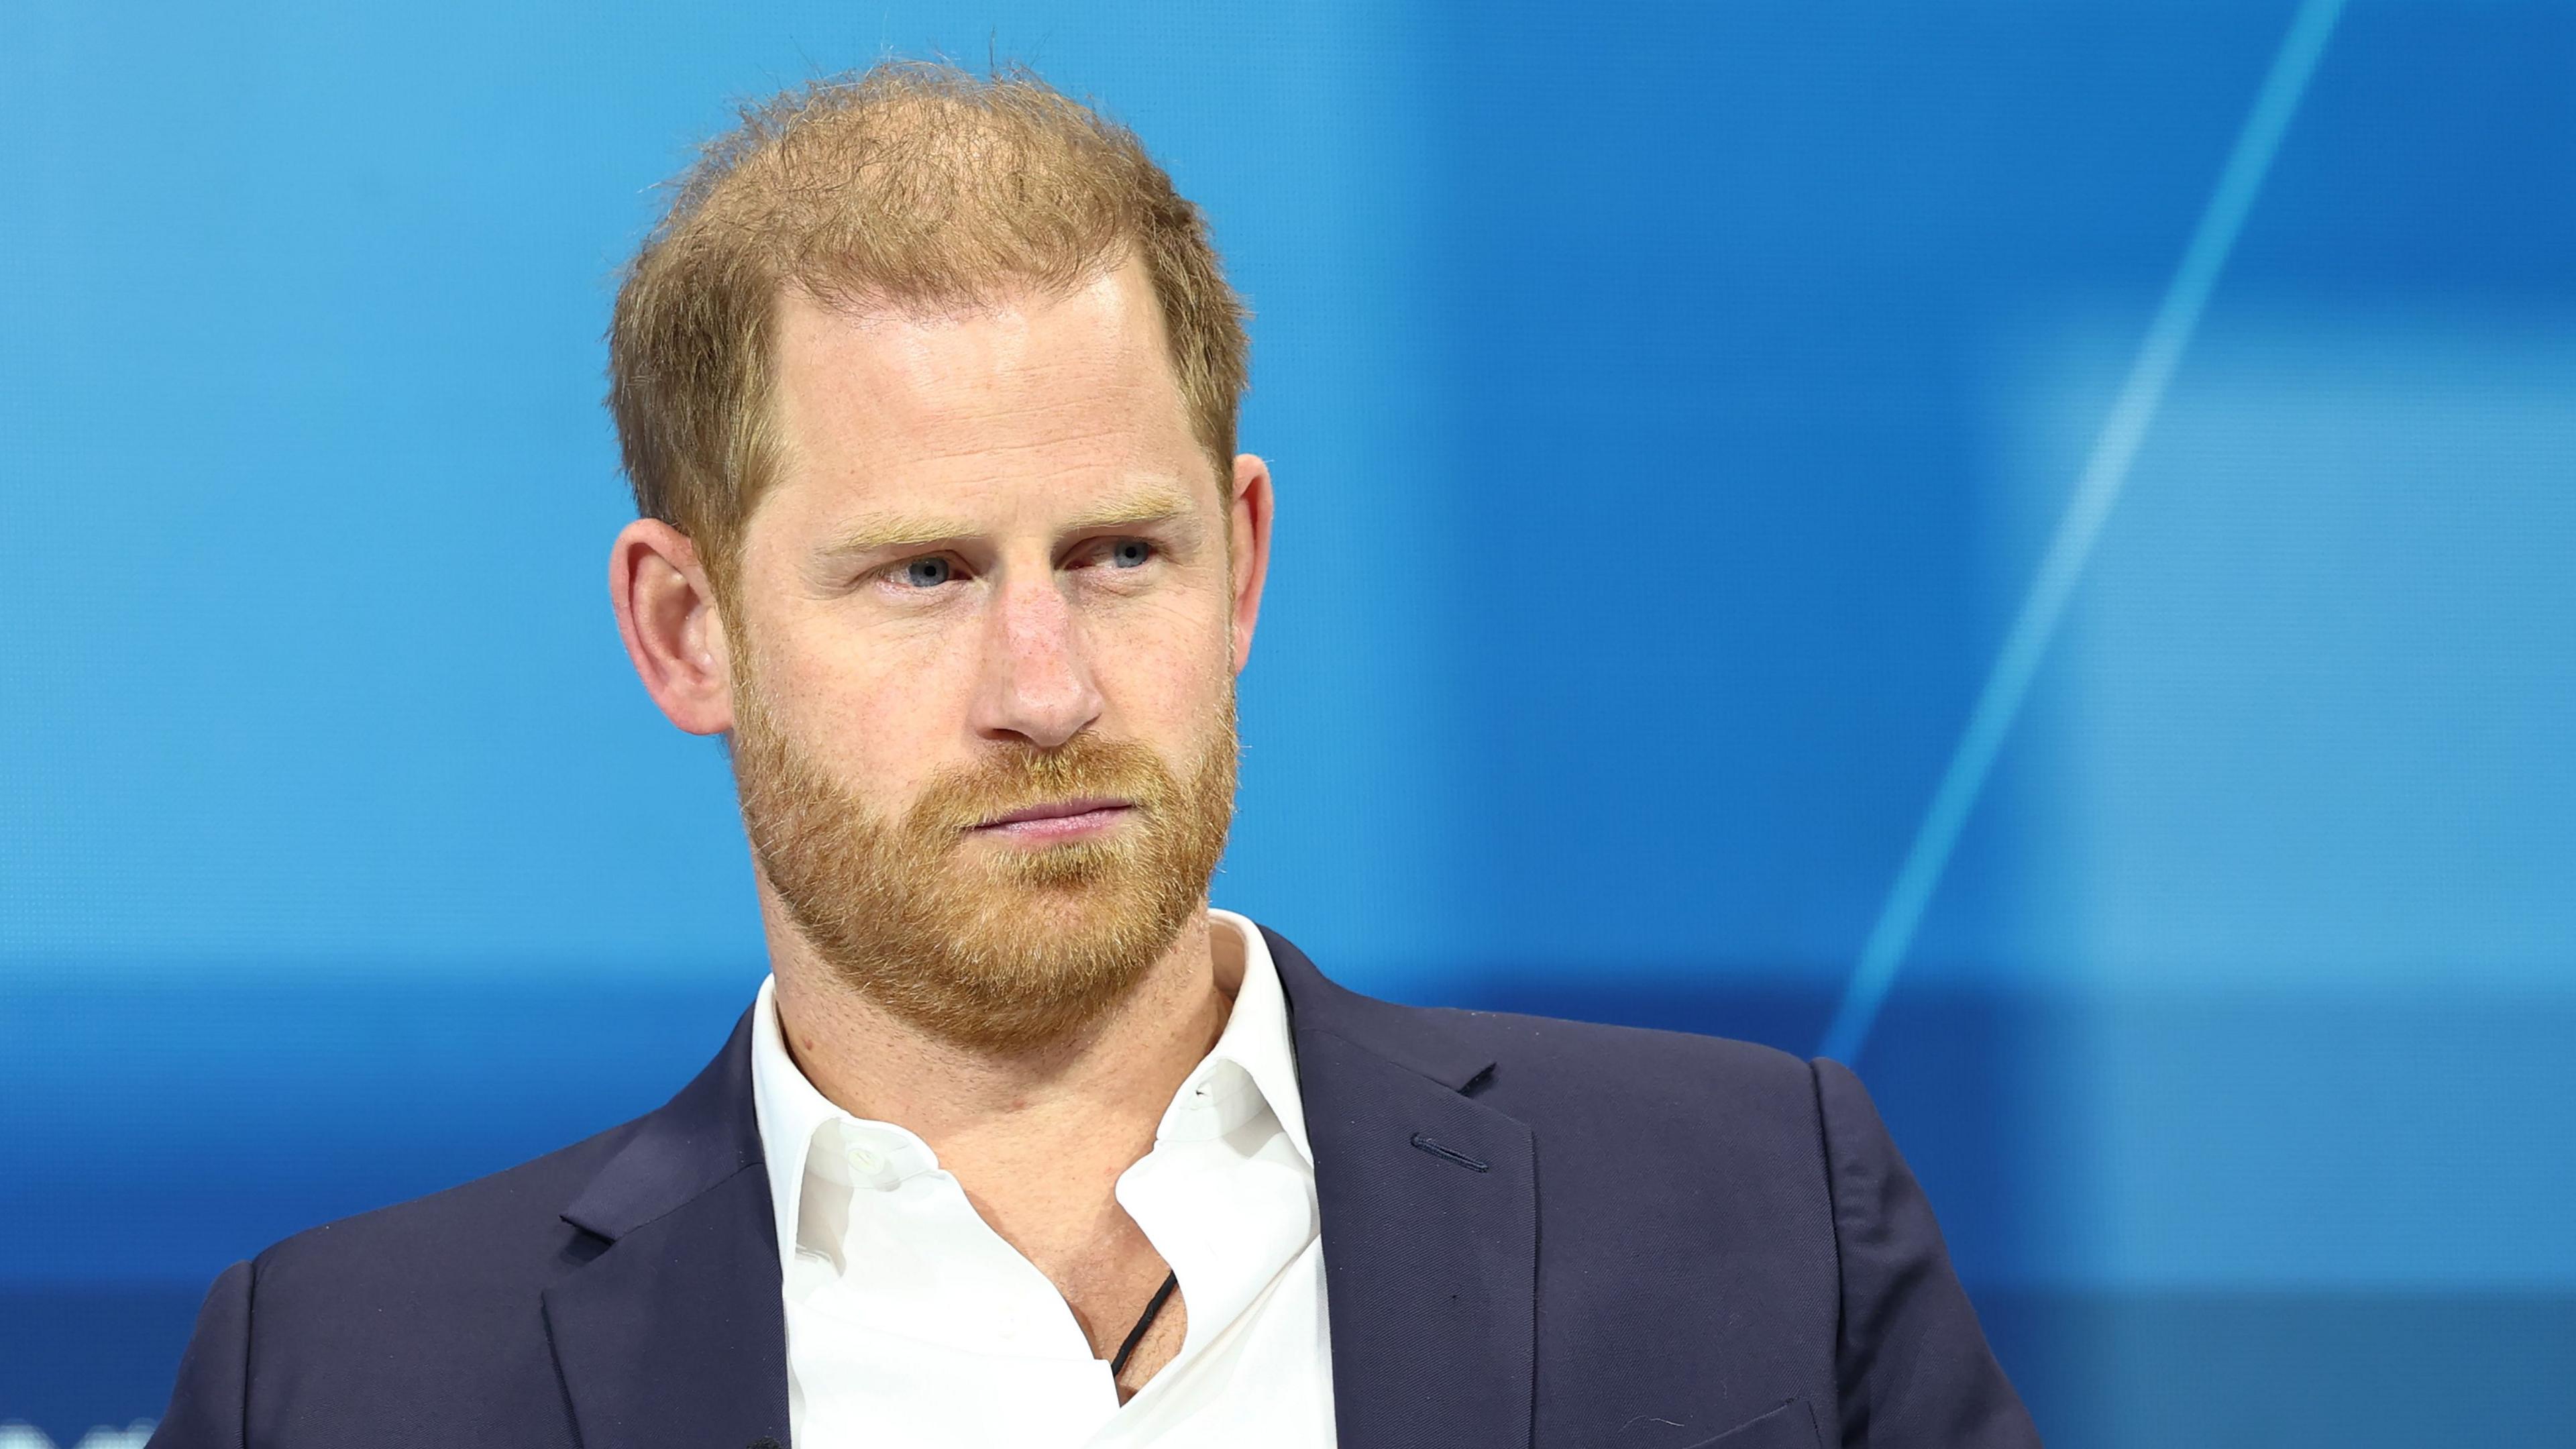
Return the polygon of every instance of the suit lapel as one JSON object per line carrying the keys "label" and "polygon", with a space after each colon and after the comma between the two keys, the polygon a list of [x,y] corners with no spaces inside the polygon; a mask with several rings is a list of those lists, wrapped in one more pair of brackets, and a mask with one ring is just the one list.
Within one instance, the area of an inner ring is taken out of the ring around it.
{"label": "suit lapel", "polygon": [[1265,931],[1290,1004],[1301,1094],[1315,1156],[1325,1264],[1338,1441],[1351,1449],[1493,1449],[1530,1444],[1535,1341],[1536,1205],[1533,1144],[1526,1125],[1467,1096],[1493,1064],[1490,1056],[1444,1031],[1433,1015],[1365,998],[1331,984],[1285,940]]}
{"label": "suit lapel", "polygon": [[562,1215],[586,1233],[597,1256],[545,1291],[544,1309],[557,1363],[583,1442],[592,1449],[739,1449],[764,1436],[784,1444],[789,1438],[780,1261],[749,1083],[749,1017],[747,1013],[722,1054],[668,1105],[643,1120],[632,1138]]}

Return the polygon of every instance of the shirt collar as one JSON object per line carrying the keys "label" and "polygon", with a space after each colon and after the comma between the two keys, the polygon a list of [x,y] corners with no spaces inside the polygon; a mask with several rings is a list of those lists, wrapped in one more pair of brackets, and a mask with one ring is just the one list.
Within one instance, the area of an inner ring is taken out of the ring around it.
{"label": "shirt collar", "polygon": [[797,1246],[798,1212],[811,1144],[819,1130],[847,1115],[820,1093],[797,1066],[786,1047],[775,997],[775,975],[763,981],[753,1012],[752,1071],[755,1113],[764,1154],[780,1253],[784,1262],[793,1263]]}
{"label": "shirt collar", "polygon": [[[1209,910],[1210,930],[1231,929],[1241,941],[1244,972],[1216,1046],[1182,1084],[1158,1125],[1157,1139],[1202,1140],[1226,1133],[1258,1116],[1265,1105],[1311,1171],[1313,1159],[1302,1110],[1284,992],[1266,938],[1255,923],[1234,911]],[[824,1098],[795,1063],[784,1042],[774,976],[764,980],[754,1007],[751,1064],[754,1104],[782,1260],[792,1264],[797,1248],[798,1213],[809,1164],[838,1180],[847,1177],[831,1152],[815,1158],[817,1133],[840,1125],[869,1126]]]}
{"label": "shirt collar", "polygon": [[1231,928],[1242,941],[1243,972],[1224,1030],[1200,1068],[1193,1072],[1165,1116],[1163,1135],[1173,1135],[1174,1117],[1219,1064],[1230,1064],[1247,1078],[1258,1099],[1243,1099],[1249,1109],[1224,1126],[1228,1129],[1255,1114],[1259,1105],[1266,1104],[1299,1154],[1311,1168],[1313,1159],[1306,1133],[1285,996],[1266,938],[1254,922],[1235,912],[1212,908],[1208,913],[1212,929]]}

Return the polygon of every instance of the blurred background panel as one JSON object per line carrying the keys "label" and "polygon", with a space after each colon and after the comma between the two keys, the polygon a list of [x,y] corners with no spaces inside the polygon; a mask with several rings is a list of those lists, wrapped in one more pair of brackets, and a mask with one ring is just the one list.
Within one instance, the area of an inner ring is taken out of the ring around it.
{"label": "blurred background panel", "polygon": [[[604,543],[629,512],[599,397],[607,301],[670,176],[741,101],[891,52],[1021,60],[1135,125],[1202,206],[1258,316],[1246,439],[1278,468],[1281,554],[1245,701],[1243,816],[1217,892],[1375,993],[1724,1033],[1818,1051],[1946,778],[1976,786],[1854,1056],[1930,1190],[1999,1350],[2055,1445],[2564,1443],[2576,1393],[2576,541],[2576,8],[2560,3],[1440,5],[71,5],[0,10],[0,462],[14,666],[0,718],[0,1414],[61,1445],[156,1414],[205,1282],[282,1234],[504,1166],[657,1105],[717,1047],[764,967],[720,752],[669,729],[630,679],[602,595]],[[2262,95],[2278,103],[2255,186],[1988,770],[1960,773],[1960,744]],[[2290,36],[2315,63],[2279,85]]]}

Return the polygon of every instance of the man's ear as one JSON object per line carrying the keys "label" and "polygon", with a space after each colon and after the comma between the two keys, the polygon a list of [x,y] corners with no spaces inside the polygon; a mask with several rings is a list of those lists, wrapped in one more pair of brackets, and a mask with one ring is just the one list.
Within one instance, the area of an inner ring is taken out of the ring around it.
{"label": "man's ear", "polygon": [[646,517],[626,526],[612,545],[609,573],[612,604],[626,649],[644,687],[669,719],[684,731],[701,735],[725,732],[733,726],[731,676],[727,634],[717,600],[692,540],[667,523]]}
{"label": "man's ear", "polygon": [[1246,452],[1234,458],[1231,495],[1230,564],[1233,593],[1231,616],[1235,670],[1239,672],[1247,665],[1270,557],[1274,500],[1269,468],[1262,459]]}

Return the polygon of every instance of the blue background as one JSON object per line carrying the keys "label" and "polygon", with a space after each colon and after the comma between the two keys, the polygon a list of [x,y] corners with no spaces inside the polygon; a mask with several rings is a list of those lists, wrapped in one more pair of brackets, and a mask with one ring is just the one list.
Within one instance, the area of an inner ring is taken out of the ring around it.
{"label": "blue background", "polygon": [[[282,1234],[503,1166],[656,1105],[716,1047],[764,969],[729,780],[716,746],[671,731],[630,677],[605,606],[604,544],[629,513],[599,395],[612,275],[728,103],[895,51],[1022,59],[1136,126],[1205,209],[1258,320],[1245,441],[1277,467],[1280,553],[1245,703],[1243,815],[1217,892],[1378,994],[1712,1030],[1814,1052],[2294,13],[2290,3],[1819,5],[578,5],[14,5],[0,12],[0,514],[9,578],[0,774],[0,1411],[60,1440],[155,1415],[205,1281]],[[2576,6],[2359,0],[2340,15],[1857,1062],[1930,1190],[2006,1364],[2055,1445],[2569,1443],[2576,1396]]]}

